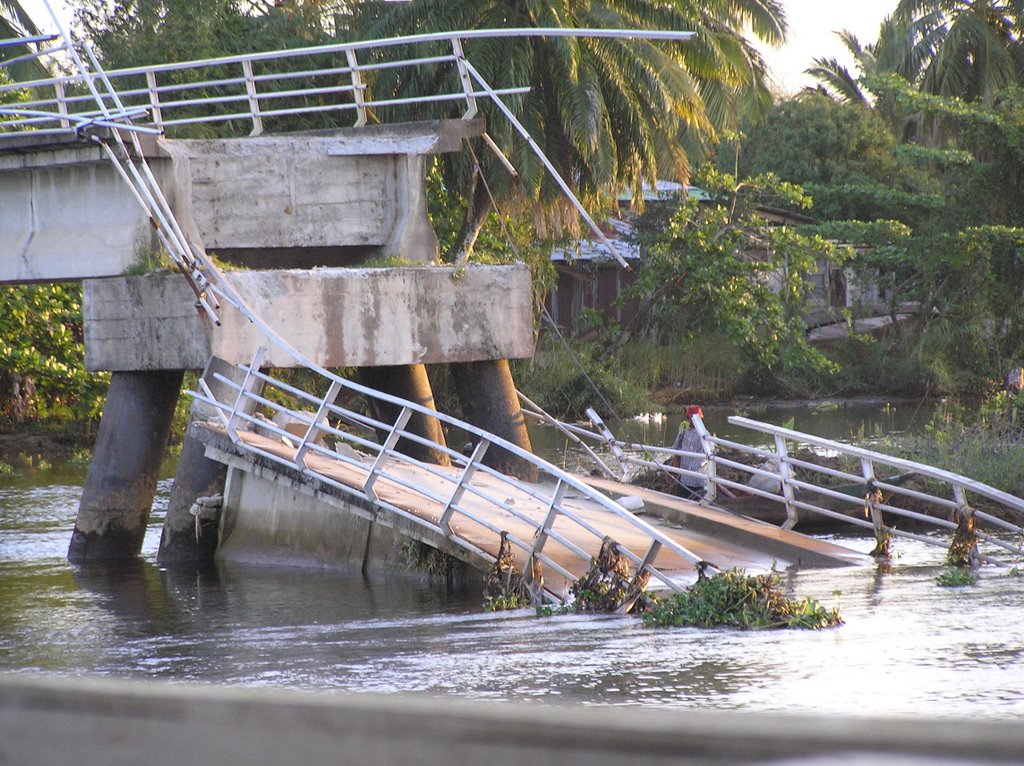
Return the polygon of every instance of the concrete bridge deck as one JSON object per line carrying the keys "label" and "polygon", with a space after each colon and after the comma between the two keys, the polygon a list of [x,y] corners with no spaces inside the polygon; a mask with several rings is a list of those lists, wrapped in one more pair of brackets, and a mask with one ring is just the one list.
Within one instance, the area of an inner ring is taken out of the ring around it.
{"label": "concrete bridge deck", "polygon": [[[479,569],[489,570],[499,553],[499,530],[521,540],[532,540],[551,509],[543,499],[547,491],[523,481],[520,488],[486,474],[474,478],[474,490],[459,501],[467,513],[452,518],[448,539],[431,530],[442,524],[447,504],[442,500],[460,480],[461,468],[434,466],[427,469],[399,461],[372,485],[379,502],[373,505],[360,496],[373,468],[373,456],[360,463],[335,460],[321,454],[310,454],[303,459],[314,475],[293,468],[297,448],[273,437],[239,430],[240,445],[233,442],[224,428],[209,424],[194,424],[191,434],[206,445],[207,456],[232,467],[223,513],[221,556],[295,562],[293,536],[287,529],[300,518],[306,535],[313,540],[322,529],[326,539],[336,533],[334,517],[340,512],[359,517],[444,551]],[[641,494],[653,515],[646,520],[671,540],[720,569],[740,568],[759,571],[796,566],[827,567],[866,563],[866,557],[835,545],[678,499],[614,482],[589,480],[613,498]],[[574,520],[579,519],[629,550],[644,552],[651,543],[648,534],[593,500],[570,488],[560,502],[569,515],[558,517],[550,527],[551,540],[543,552],[563,573],[545,568],[544,588],[564,599],[573,581],[588,572],[590,562],[571,549],[573,545],[596,558],[602,540]],[[241,502],[240,473],[283,484],[316,502],[283,509],[275,502],[262,509],[248,498]],[[662,548],[651,565],[683,587],[697,578],[693,562],[670,550]],[[307,546],[307,557],[319,556],[318,564],[359,563],[329,559],[346,555],[340,548],[330,554],[332,543],[325,539]],[[512,548],[518,571],[528,571],[528,550]],[[497,498],[516,512],[507,511],[486,498]],[[351,491],[325,483],[324,478],[337,482]],[[357,544],[356,555],[367,550]]]}

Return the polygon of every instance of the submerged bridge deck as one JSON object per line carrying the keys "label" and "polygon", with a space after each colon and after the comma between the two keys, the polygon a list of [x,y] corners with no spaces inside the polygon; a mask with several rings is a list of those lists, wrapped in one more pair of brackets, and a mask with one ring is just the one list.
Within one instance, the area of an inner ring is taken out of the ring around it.
{"label": "submerged bridge deck", "polygon": [[531,556],[543,557],[543,587],[550,597],[565,599],[572,583],[588,572],[591,557],[597,557],[604,535],[613,539],[622,550],[636,552],[637,559],[652,547],[652,533],[676,544],[678,549],[660,545],[646,563],[663,578],[653,586],[685,588],[697,577],[693,556],[719,569],[740,568],[764,571],[774,566],[841,566],[863,563],[867,558],[835,545],[724,512],[619,483],[593,480],[611,498],[640,494],[653,515],[643,522],[613,509],[582,487],[562,487],[542,482],[515,481],[481,470],[466,481],[466,468],[422,464],[392,455],[385,470],[373,455],[332,456],[325,450],[302,456],[302,470],[295,461],[300,448],[284,437],[239,430],[234,440],[223,425],[204,423],[193,426],[192,434],[207,446],[207,456],[272,481],[283,482],[338,509],[399,530],[406,536],[449,552],[471,565],[486,569],[498,558],[502,534],[524,545],[513,545],[511,551],[517,570],[531,573]]}

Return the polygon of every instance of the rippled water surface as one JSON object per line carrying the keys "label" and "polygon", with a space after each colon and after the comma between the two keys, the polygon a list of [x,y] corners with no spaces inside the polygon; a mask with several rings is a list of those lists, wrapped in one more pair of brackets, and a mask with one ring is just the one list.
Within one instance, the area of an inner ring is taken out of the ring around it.
{"label": "rippled water surface", "polygon": [[[830,606],[838,599],[846,625],[830,631],[652,630],[632,618],[568,616],[538,618],[528,611],[494,614],[481,611],[482,596],[474,587],[447,591],[443,586],[400,577],[364,579],[322,571],[259,568],[226,564],[196,572],[166,571],[154,562],[168,483],[163,482],[140,564],[116,570],[71,567],[65,559],[83,477],[45,473],[0,484],[0,672],[90,674],[195,682],[381,692],[418,692],[500,700],[529,699],[595,704],[875,715],[1018,717],[1024,714],[1024,579],[996,569],[985,570],[977,587],[950,589],[935,585],[943,551],[912,542],[897,541],[898,558],[890,571],[866,568],[786,573],[785,582],[795,595],[813,597]],[[861,538],[835,538],[838,542],[866,551],[872,542]]]}

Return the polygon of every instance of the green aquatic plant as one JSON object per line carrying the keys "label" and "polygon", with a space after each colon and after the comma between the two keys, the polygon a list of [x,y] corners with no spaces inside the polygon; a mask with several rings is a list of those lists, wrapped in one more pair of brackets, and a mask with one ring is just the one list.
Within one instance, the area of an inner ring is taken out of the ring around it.
{"label": "green aquatic plant", "polygon": [[838,626],[844,623],[837,608],[827,609],[810,597],[800,600],[786,597],[779,576],[774,572],[757,575],[748,575],[742,569],[733,569],[700,579],[687,591],[663,597],[652,597],[652,603],[642,617],[645,625],[655,627],[712,627],[723,626],[744,629],[787,628],[819,629]]}
{"label": "green aquatic plant", "polygon": [[960,587],[977,585],[978,580],[978,576],[968,567],[950,565],[935,578],[938,585],[944,587]]}

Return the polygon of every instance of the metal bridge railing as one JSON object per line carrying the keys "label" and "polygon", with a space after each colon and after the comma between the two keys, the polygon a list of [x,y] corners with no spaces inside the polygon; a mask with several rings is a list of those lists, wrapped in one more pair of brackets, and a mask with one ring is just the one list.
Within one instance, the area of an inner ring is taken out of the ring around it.
{"label": "metal bridge railing", "polygon": [[[215,378],[232,393],[218,400],[205,385],[190,394],[218,410],[220,423],[238,448],[317,480],[345,493],[374,503],[445,538],[481,558],[493,562],[496,557],[453,531],[459,521],[468,521],[492,532],[496,542],[506,530],[497,519],[505,513],[530,529],[530,535],[505,534],[510,544],[521,551],[524,575],[529,583],[535,560],[570,583],[577,578],[550,553],[553,543],[588,567],[607,533],[578,512],[576,500],[584,499],[643,535],[648,542],[642,551],[619,543],[619,550],[632,561],[637,573],[646,572],[663,586],[676,591],[683,589],[680,580],[653,566],[659,552],[673,553],[695,566],[701,558],[603,494],[587,486],[581,479],[494,435],[445,414],[329,374],[325,394],[311,393],[260,371],[262,348],[247,367],[241,384],[219,375]],[[412,415],[435,419],[445,427],[466,433],[477,443],[469,456],[414,432],[408,426]],[[543,479],[538,483],[522,481],[493,469],[482,460],[488,449],[502,448],[539,469]],[[340,402],[351,394],[399,409],[394,421],[383,421]],[[415,458],[398,448],[401,441],[417,443],[449,458],[452,469]],[[383,485],[400,489],[411,502],[397,505],[378,490]],[[301,424],[301,437],[272,418],[283,414],[289,422]],[[274,441],[273,446],[251,437],[251,433],[264,434]],[[558,601],[565,596],[550,589],[545,597]],[[338,467],[345,467],[345,481],[335,476]],[[437,518],[424,518],[423,507]],[[328,459],[324,462],[311,460],[312,455]],[[533,511],[524,510],[524,499]]]}
{"label": "metal bridge railing", "polygon": [[[687,40],[693,33],[581,29],[521,29],[469,30],[306,47],[105,71],[105,76],[127,109],[145,110],[146,117],[132,122],[162,132],[171,127],[216,122],[247,122],[252,136],[262,134],[267,120],[329,112],[353,112],[352,125],[366,125],[373,111],[399,106],[464,103],[463,117],[469,119],[477,113],[477,99],[518,95],[529,92],[529,86],[484,90],[474,83],[479,76],[465,58],[463,41],[509,37],[630,37],[661,40]],[[41,133],[61,132],[104,116],[89,88],[84,86],[81,73],[0,85],[0,94],[29,92],[35,95],[17,105],[19,111],[0,111],[0,133],[30,128]],[[410,98],[376,97],[373,92],[374,74],[389,69],[415,69],[423,67],[449,67],[453,76],[434,80],[455,86],[450,91]],[[61,46],[36,54],[54,56],[66,48]],[[436,53],[422,56],[423,46],[435,46]],[[104,103],[113,110],[115,100],[104,94]],[[101,74],[92,73],[93,86],[100,86]]]}
{"label": "metal bridge railing", "polygon": [[[793,528],[802,512],[817,514],[873,532],[944,547],[944,540],[903,530],[885,521],[882,513],[952,532],[958,529],[958,520],[972,520],[978,540],[1020,558],[1024,553],[1024,499],[961,475],[923,464],[738,416],[729,417],[729,422],[769,436],[775,441],[771,450],[713,436],[698,415],[692,421],[701,438],[701,453],[617,440],[598,424],[592,429],[569,423],[554,424],[572,438],[607,448],[619,463],[619,474],[608,467],[612,460],[595,462],[606,475],[621,480],[637,470],[657,470],[676,478],[694,478],[706,483],[705,503],[714,503],[721,491],[759,497],[785,507],[787,518],[782,527]],[[804,445],[855,461],[860,471],[855,473],[797,457],[795,453]],[[906,480],[916,476],[930,484],[946,488],[944,494],[904,487]],[[865,512],[863,518],[822,506],[822,498]],[[899,506],[897,498],[905,498],[946,517]],[[719,454],[719,448],[751,457],[757,464],[753,465]],[[527,405],[523,414],[551,425],[550,417]],[[699,470],[669,465],[667,458],[680,458],[682,464],[699,465]],[[724,477],[722,468],[749,478],[743,481]],[[748,483],[753,476],[763,480],[759,488]],[[985,559],[994,564],[1008,563],[989,556]],[[984,503],[986,511],[975,505]]]}

